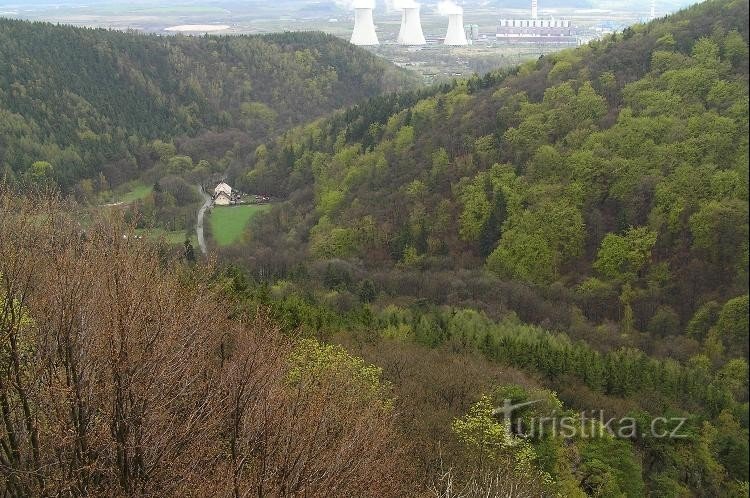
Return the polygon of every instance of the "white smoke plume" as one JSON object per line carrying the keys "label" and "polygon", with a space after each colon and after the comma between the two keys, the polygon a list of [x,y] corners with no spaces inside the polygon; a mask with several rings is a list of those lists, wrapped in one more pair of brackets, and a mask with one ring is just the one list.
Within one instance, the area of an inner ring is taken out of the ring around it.
{"label": "white smoke plume", "polygon": [[457,14],[463,14],[463,8],[454,2],[450,0],[443,0],[439,2],[437,10],[439,14],[443,16],[447,16]]}
{"label": "white smoke plume", "polygon": [[409,8],[419,8],[420,4],[414,0],[387,0],[386,3],[389,10],[401,10]]}

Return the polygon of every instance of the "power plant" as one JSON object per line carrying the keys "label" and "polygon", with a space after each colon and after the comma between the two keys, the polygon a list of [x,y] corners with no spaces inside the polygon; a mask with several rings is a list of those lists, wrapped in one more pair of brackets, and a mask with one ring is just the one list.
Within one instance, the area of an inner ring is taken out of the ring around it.
{"label": "power plant", "polygon": [[501,19],[496,33],[496,41],[519,43],[551,43],[576,45],[578,41],[576,30],[570,20],[550,19],[540,19],[538,15],[538,0],[531,0],[531,17],[524,19]]}
{"label": "power plant", "polygon": [[448,26],[444,42],[445,45],[454,46],[461,46],[469,44],[467,38],[463,20],[463,8],[451,2],[442,2],[439,6],[439,13],[448,17]]}
{"label": "power plant", "polygon": [[[530,16],[523,18],[506,18],[500,19],[495,36],[491,38],[496,42],[507,43],[523,43],[567,45],[578,45],[580,32],[569,20],[540,17],[538,0],[530,0]],[[448,24],[445,37],[442,41],[445,46],[465,46],[480,41],[479,26],[475,25],[464,26],[464,9],[454,0],[442,0],[438,2],[437,13],[448,18]],[[401,12],[402,16],[396,43],[408,47],[428,45],[423,31],[420,14],[421,5],[414,0],[390,0],[389,7]],[[363,46],[378,46],[380,42],[375,26],[373,13],[376,5],[376,0],[344,0],[354,11],[354,28],[350,40],[352,44]],[[655,0],[651,0],[650,18],[655,18]],[[431,38],[429,43],[440,43],[440,38]],[[386,40],[386,45],[393,43]]]}
{"label": "power plant", "polygon": [[420,15],[420,6],[415,3],[411,3],[402,8],[402,21],[400,30],[397,41],[400,45],[413,46],[425,45],[426,41],[422,29]]}
{"label": "power plant", "polygon": [[355,45],[364,46],[368,46],[379,45],[379,40],[376,33],[373,16],[373,5],[369,2],[360,2],[355,4],[355,19],[354,28],[350,42]]}
{"label": "power plant", "polygon": [[449,22],[444,44],[447,45],[456,46],[469,45],[463,23],[463,13],[460,14],[453,14],[449,15]]}

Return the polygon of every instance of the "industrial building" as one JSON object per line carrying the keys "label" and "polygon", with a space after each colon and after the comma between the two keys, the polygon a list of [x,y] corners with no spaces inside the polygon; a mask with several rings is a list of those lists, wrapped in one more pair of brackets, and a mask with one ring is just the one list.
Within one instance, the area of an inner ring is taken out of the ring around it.
{"label": "industrial building", "polygon": [[444,45],[457,46],[461,46],[469,44],[464,27],[463,18],[463,8],[456,6],[455,9],[448,13],[448,26],[446,35],[444,41]]}
{"label": "industrial building", "polygon": [[350,42],[355,45],[366,46],[373,46],[379,44],[373,17],[373,5],[368,1],[355,3],[355,21],[354,28]]}
{"label": "industrial building", "polygon": [[421,24],[420,11],[420,5],[414,4],[402,9],[402,22],[397,41],[399,44],[409,46],[417,46],[426,44],[426,40],[424,36]]}
{"label": "industrial building", "polygon": [[534,43],[544,42],[543,43],[578,44],[577,32],[570,20],[563,20],[550,18],[546,19],[539,18],[537,0],[531,0],[531,17],[519,19],[500,19],[495,38],[499,41],[519,43],[529,42]]}
{"label": "industrial building", "polygon": [[501,19],[496,34],[497,41],[520,42],[535,42],[564,43],[577,44],[577,34],[575,29],[569,20],[537,19]]}

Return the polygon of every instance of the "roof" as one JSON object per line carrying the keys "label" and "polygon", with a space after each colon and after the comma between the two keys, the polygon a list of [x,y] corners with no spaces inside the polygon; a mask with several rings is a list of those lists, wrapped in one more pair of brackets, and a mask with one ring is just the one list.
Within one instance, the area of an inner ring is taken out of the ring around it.
{"label": "roof", "polygon": [[222,182],[216,186],[214,190],[214,194],[217,195],[222,192],[228,195],[231,195],[232,191],[232,187],[227,184],[228,183]]}

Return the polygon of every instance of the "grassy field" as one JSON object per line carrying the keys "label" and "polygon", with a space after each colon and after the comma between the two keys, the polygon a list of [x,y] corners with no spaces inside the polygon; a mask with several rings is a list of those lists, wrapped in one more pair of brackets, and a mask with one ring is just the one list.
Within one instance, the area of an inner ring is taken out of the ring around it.
{"label": "grassy field", "polygon": [[118,202],[122,202],[128,204],[140,199],[142,199],[152,192],[153,186],[149,185],[139,184],[134,184],[131,189],[121,194],[115,196]]}
{"label": "grassy field", "polygon": [[238,206],[217,206],[213,208],[209,217],[209,221],[213,238],[217,245],[222,246],[227,246],[232,244],[241,238],[249,221],[255,216],[270,209],[270,205],[240,205]]}

